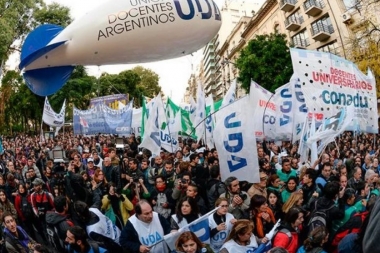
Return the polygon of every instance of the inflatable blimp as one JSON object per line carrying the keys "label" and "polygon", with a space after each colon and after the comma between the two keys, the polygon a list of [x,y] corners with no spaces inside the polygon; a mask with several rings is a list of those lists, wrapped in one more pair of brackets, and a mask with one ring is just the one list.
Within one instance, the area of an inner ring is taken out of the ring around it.
{"label": "inflatable blimp", "polygon": [[29,88],[36,94],[42,96],[51,95],[61,88],[69,78],[76,65],[97,65],[139,63],[151,62],[183,56],[196,51],[206,45],[219,31],[221,24],[221,16],[218,8],[212,0],[110,0],[72,23],[64,29],[59,26],[50,24],[42,25],[31,32],[27,37],[22,47],[20,63],[19,67],[23,72],[24,78]]}

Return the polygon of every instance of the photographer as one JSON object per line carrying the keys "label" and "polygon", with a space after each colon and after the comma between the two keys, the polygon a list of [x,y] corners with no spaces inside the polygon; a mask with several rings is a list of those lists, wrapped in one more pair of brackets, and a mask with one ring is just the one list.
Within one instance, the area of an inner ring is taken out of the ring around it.
{"label": "photographer", "polygon": [[191,173],[186,171],[182,173],[182,177],[176,180],[174,184],[175,185],[173,189],[172,197],[173,199],[178,201],[179,200],[186,196],[186,194],[187,188],[190,183],[192,183],[191,178]]}
{"label": "photographer", "polygon": [[135,177],[136,178],[130,178],[130,179],[129,183],[125,185],[125,186],[122,190],[122,194],[124,194],[127,196],[134,206],[142,199],[150,199],[151,195],[145,186],[143,178],[139,178]]}
{"label": "photographer", "polygon": [[250,203],[250,199],[248,198],[248,194],[245,192],[240,190],[239,180],[235,177],[230,177],[226,179],[225,183],[227,190],[227,192],[220,195],[222,196],[219,197],[224,197],[228,199],[230,204],[229,203],[228,212],[232,214],[233,214],[236,219],[241,219],[246,218],[248,217],[248,213],[247,211],[249,207]]}

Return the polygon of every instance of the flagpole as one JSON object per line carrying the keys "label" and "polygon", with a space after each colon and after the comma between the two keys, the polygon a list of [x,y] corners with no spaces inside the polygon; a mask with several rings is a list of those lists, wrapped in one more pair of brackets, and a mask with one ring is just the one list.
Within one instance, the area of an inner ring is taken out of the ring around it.
{"label": "flagpole", "polygon": [[[171,153],[174,153],[173,150],[172,137],[173,139],[170,129],[170,125],[169,127],[170,123],[169,125],[168,120],[165,107],[164,108],[164,103],[162,103],[163,108],[165,113],[163,114],[165,114],[166,124],[168,128],[169,135],[171,139],[170,140],[171,149]],[[160,94],[160,98],[162,102],[162,98]]]}

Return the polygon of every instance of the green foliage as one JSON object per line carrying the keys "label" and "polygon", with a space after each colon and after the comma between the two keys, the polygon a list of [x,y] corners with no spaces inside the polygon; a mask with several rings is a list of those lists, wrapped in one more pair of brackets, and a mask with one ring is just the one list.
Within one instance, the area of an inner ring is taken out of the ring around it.
{"label": "green foliage", "polygon": [[132,69],[132,71],[138,75],[140,79],[140,80],[137,85],[137,88],[139,88],[142,94],[143,94],[148,97],[152,97],[156,96],[160,91],[161,93],[161,88],[159,85],[159,77],[156,73],[149,69],[143,68],[142,66],[138,66]]}
{"label": "green foliage", "polygon": [[236,66],[239,70],[239,74],[238,81],[242,83],[242,87],[248,92],[250,87],[251,79],[268,90],[273,91],[277,88],[288,82],[293,72],[291,59],[289,49],[287,45],[286,36],[285,34],[272,33],[268,35],[258,35],[252,40],[248,44],[241,52],[239,57],[236,61]]}
{"label": "green foliage", "polygon": [[36,25],[45,24],[52,24],[59,25],[65,27],[69,25],[72,21],[71,17],[70,16],[70,10],[67,6],[62,6],[56,3],[51,4],[35,11],[34,16]]}

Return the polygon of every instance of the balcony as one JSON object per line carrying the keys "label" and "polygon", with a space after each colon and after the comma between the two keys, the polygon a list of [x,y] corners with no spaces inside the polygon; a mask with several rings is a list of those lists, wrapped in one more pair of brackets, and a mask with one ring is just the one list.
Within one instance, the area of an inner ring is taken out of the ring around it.
{"label": "balcony", "polygon": [[314,17],[320,14],[323,10],[324,6],[324,2],[321,0],[309,0],[305,2],[304,1],[304,6],[305,14],[309,15]]}
{"label": "balcony", "polygon": [[334,29],[332,25],[317,24],[313,24],[311,30],[312,38],[317,41],[324,41],[330,38],[331,34],[334,33]]}
{"label": "balcony", "polygon": [[281,0],[280,4],[281,8],[281,10],[285,12],[289,12],[294,9],[295,6],[297,2],[297,0]]}
{"label": "balcony", "polygon": [[308,39],[294,38],[293,39],[293,43],[295,48],[304,49],[306,49],[310,44]]}
{"label": "balcony", "polygon": [[303,17],[301,16],[297,17],[293,16],[289,16],[285,21],[285,28],[290,31],[294,31],[298,30],[301,26],[301,25],[304,21]]}

